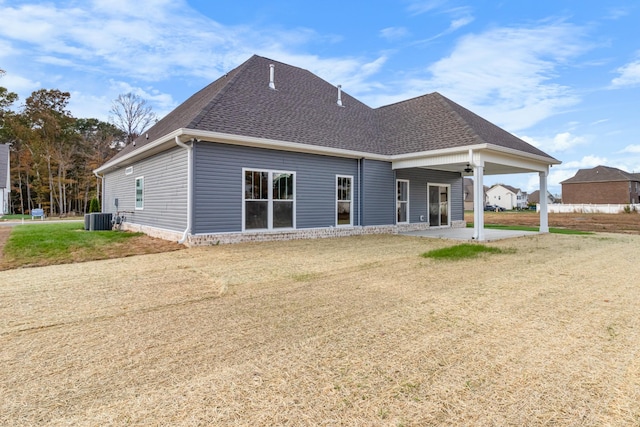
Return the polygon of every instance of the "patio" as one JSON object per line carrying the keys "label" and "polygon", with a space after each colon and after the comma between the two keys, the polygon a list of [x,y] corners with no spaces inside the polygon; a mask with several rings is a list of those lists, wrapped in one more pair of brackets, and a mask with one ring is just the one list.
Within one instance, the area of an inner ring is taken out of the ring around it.
{"label": "patio", "polygon": [[[467,241],[473,241],[474,229],[472,228],[433,228],[427,230],[415,231],[400,233],[406,235],[433,238]],[[484,228],[484,241],[492,241],[538,234],[538,232],[513,230],[503,230]]]}

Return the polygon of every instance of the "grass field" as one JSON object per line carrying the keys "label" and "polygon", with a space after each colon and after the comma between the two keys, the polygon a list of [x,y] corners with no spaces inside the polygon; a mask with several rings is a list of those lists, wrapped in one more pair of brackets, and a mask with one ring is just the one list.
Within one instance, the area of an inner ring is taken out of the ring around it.
{"label": "grass field", "polygon": [[15,226],[11,229],[7,227],[0,228],[0,270],[25,267],[62,264],[85,261],[125,257],[138,254],[155,253],[181,249],[185,247],[175,243],[157,239],[153,239],[141,233],[131,233],[107,231],[85,231],[83,223],[73,222],[50,223],[46,222]]}
{"label": "grass field", "polygon": [[550,234],[506,240],[485,245],[503,251],[455,261],[422,258],[422,253],[455,245],[449,241],[402,236],[376,236],[218,246],[92,262],[0,271],[0,425],[15,426],[53,425],[294,426],[340,425],[379,426],[474,425],[640,426],[640,341],[639,236],[615,234],[577,236]]}

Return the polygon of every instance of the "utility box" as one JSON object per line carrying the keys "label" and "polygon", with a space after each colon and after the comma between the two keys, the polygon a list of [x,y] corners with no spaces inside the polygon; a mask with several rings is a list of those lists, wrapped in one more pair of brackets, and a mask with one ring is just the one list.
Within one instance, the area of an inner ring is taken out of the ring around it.
{"label": "utility box", "polygon": [[94,231],[112,230],[112,213],[91,213],[85,215],[85,224],[84,226],[85,230]]}

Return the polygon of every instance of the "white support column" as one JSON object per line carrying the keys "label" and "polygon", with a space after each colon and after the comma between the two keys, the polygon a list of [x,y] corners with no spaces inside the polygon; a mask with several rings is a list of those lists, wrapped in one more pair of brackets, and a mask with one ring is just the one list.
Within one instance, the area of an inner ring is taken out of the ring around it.
{"label": "white support column", "polygon": [[482,163],[479,165],[474,165],[474,232],[473,236],[474,240],[481,241],[485,241],[484,230],[484,193],[483,174],[484,166]]}
{"label": "white support column", "polygon": [[547,191],[547,181],[548,169],[544,172],[539,172],[539,180],[540,208],[540,220],[539,233],[549,233],[548,220]]}

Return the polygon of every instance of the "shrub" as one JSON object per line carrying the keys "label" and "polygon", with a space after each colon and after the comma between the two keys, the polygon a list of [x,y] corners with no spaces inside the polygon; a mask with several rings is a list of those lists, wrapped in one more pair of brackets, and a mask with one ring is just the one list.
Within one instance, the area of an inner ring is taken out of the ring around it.
{"label": "shrub", "polygon": [[101,211],[100,206],[100,205],[97,198],[92,198],[90,202],[89,211],[89,213],[99,212]]}

